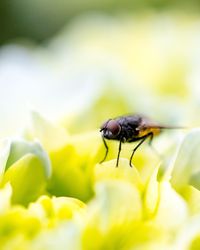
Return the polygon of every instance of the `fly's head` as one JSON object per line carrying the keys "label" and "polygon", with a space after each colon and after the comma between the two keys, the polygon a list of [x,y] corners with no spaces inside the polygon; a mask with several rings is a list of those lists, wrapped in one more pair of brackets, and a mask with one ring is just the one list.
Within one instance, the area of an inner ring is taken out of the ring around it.
{"label": "fly's head", "polygon": [[108,120],[104,123],[103,124],[100,128],[100,132],[101,132],[103,137],[107,139],[116,139],[120,133],[121,131],[121,126],[116,120],[110,119]]}

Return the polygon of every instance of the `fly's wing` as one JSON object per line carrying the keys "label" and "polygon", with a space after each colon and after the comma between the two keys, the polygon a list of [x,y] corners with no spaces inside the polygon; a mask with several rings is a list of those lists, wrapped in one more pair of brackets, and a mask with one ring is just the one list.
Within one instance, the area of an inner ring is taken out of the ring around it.
{"label": "fly's wing", "polygon": [[175,129],[184,129],[185,127],[178,126],[174,126],[162,125],[158,123],[154,122],[148,118],[146,117],[142,117],[141,122],[138,128],[137,128],[139,132],[139,135],[142,136],[143,136],[148,133],[153,133],[155,135],[159,134],[162,131],[160,130]]}
{"label": "fly's wing", "polygon": [[158,123],[154,122],[148,118],[146,117],[141,117],[141,121],[139,125],[136,129],[138,130],[139,134],[140,137],[144,136],[150,133],[153,133],[155,135],[159,134],[161,130],[161,126]]}
{"label": "fly's wing", "polygon": [[163,125],[151,120],[147,117],[143,116],[141,116],[141,121],[139,126],[138,129],[152,128],[153,130],[153,128],[156,129],[184,129],[187,127],[177,126]]}

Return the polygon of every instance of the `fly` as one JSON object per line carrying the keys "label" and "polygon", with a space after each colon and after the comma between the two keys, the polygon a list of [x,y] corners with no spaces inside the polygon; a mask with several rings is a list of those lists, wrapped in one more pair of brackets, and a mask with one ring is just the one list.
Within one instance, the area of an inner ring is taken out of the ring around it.
{"label": "fly", "polygon": [[182,127],[163,126],[152,121],[146,117],[141,115],[124,115],[126,116],[122,116],[112,119],[110,119],[103,123],[103,124],[100,129],[100,131],[102,135],[102,139],[106,150],[105,155],[101,162],[100,163],[104,162],[107,156],[108,152],[108,146],[106,142],[106,139],[111,140],[115,140],[119,141],[118,155],[117,156],[116,167],[118,167],[120,154],[122,145],[122,143],[129,143],[138,141],[139,142],[134,148],[130,157],[129,162],[130,167],[133,167],[132,166],[131,162],[135,152],[140,146],[143,142],[149,138],[149,144],[151,145],[154,136],[158,135],[163,129],[175,129],[180,128]]}

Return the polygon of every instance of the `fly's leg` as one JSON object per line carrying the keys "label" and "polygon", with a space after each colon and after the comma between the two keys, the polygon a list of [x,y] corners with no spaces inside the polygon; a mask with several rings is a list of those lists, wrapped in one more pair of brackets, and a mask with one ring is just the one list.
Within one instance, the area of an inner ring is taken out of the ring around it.
{"label": "fly's leg", "polygon": [[102,138],[103,142],[106,149],[105,156],[104,157],[100,162],[100,164],[104,162],[108,154],[108,150],[109,150],[106,142],[103,136]]}
{"label": "fly's leg", "polygon": [[120,154],[121,150],[121,148],[122,140],[120,140],[119,144],[118,155],[117,156],[116,167],[118,167]]}
{"label": "fly's leg", "polygon": [[149,134],[149,146],[153,147],[152,146],[152,144],[153,136],[154,136],[152,132],[150,133]]}
{"label": "fly's leg", "polygon": [[134,148],[130,158],[129,163],[130,167],[132,167],[132,163],[130,162],[132,162],[132,158],[133,158],[135,152],[144,141],[149,137],[150,137],[151,142],[153,138],[152,133],[150,133],[148,134],[143,137],[141,137],[141,141],[137,144],[135,148]]}
{"label": "fly's leg", "polygon": [[152,132],[151,132],[149,136],[149,145],[156,155],[160,158],[162,158],[162,156],[160,154],[152,144],[153,136],[154,136]]}

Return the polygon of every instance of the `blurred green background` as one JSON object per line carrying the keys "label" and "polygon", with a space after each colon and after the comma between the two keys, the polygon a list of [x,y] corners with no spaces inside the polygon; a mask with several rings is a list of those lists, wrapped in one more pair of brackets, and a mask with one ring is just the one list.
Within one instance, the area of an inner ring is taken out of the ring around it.
{"label": "blurred green background", "polygon": [[0,0],[0,44],[4,44],[7,42],[20,37],[29,38],[39,42],[45,41],[54,35],[67,23],[73,18],[85,12],[94,11],[102,12],[113,15],[120,12],[131,12],[135,13],[147,10],[160,12],[168,10],[199,12],[200,8],[200,1],[196,0],[186,1],[188,0],[139,0],[120,0],[116,1],[112,0],[105,0],[101,1],[97,0],[59,0],[55,1],[49,0],[9,0]]}

